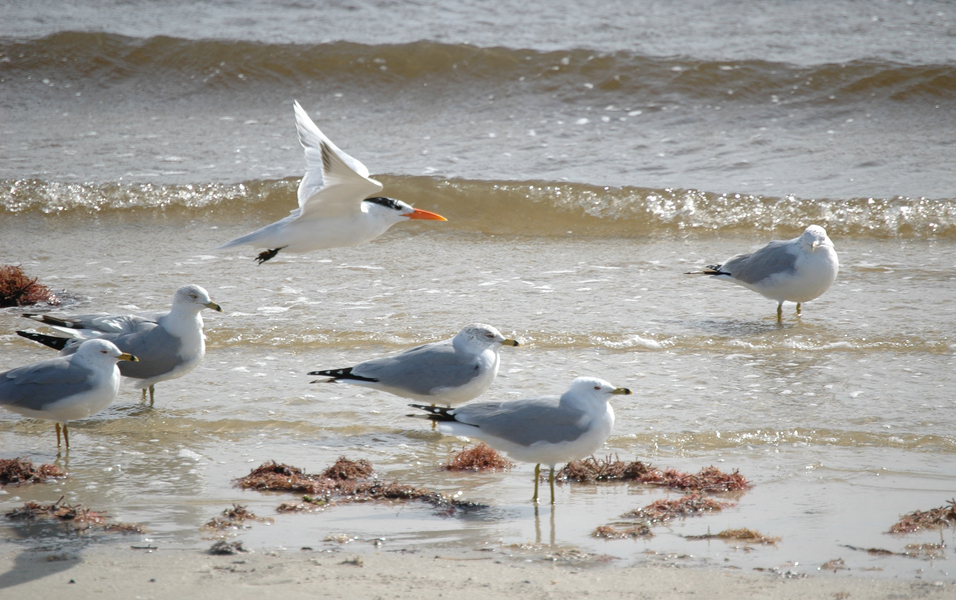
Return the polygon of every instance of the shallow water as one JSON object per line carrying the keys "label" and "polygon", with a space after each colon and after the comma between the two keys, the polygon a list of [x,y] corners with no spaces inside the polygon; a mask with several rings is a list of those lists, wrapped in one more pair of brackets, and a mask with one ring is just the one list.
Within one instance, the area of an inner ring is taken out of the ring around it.
{"label": "shallow water", "polygon": [[[16,263],[65,295],[67,311],[164,310],[177,286],[202,284],[226,312],[206,315],[207,359],[183,379],[159,384],[154,408],[140,406],[138,390],[125,386],[111,408],[71,426],[72,451],[58,461],[71,475],[58,483],[0,490],[0,510],[61,497],[150,528],[146,536],[96,537],[98,543],[206,548],[211,542],[201,526],[235,501],[276,522],[253,524],[236,538],[255,549],[341,546],[325,537],[342,533],[359,539],[344,547],[464,551],[536,543],[619,557],[624,562],[660,561],[811,573],[828,560],[843,558],[852,573],[951,579],[950,560],[875,556],[845,546],[903,551],[909,543],[953,543],[952,530],[905,536],[884,534],[903,513],[945,505],[956,489],[956,305],[956,211],[952,186],[953,44],[924,44],[929,35],[948,40],[946,8],[921,2],[911,9],[832,2],[845,21],[817,19],[794,29],[787,7],[768,4],[755,19],[774,24],[760,35],[687,36],[690,45],[629,35],[641,24],[665,32],[685,22],[654,3],[611,24],[599,19],[561,41],[553,15],[506,41],[461,1],[419,30],[377,40],[344,16],[338,32],[309,32],[297,7],[273,2],[269,15],[240,4],[241,20],[214,13],[131,22],[118,4],[107,23],[98,9],[72,4],[69,22],[25,16],[23,30],[0,24],[0,263]],[[337,367],[446,337],[472,321],[489,322],[525,345],[502,350],[502,369],[487,399],[560,393],[576,375],[595,375],[636,392],[613,403],[618,421],[603,453],[693,472],[710,464],[745,474],[755,485],[724,512],[655,526],[651,540],[602,541],[590,537],[595,528],[673,492],[621,484],[559,485],[556,507],[530,505],[532,465],[502,473],[450,474],[436,468],[465,442],[436,434],[398,398],[357,388],[312,383],[308,370]],[[304,161],[295,138],[290,102],[297,96],[329,137],[380,175],[388,194],[449,217],[448,223],[402,224],[367,246],[280,257],[258,268],[251,248],[214,254],[210,248],[287,214]],[[335,506],[315,515],[276,515],[274,507],[295,497],[238,490],[231,482],[270,458],[317,473],[341,456],[370,459],[380,475],[487,505],[486,509],[451,515],[417,504]],[[782,326],[775,322],[775,303],[744,289],[682,273],[800,232],[811,221],[824,225],[837,245],[842,269],[834,286],[796,318],[788,303]],[[0,412],[0,456],[56,461],[52,425]],[[51,355],[12,332],[30,324],[11,309],[0,311],[0,368],[22,365]],[[88,543],[0,522],[0,552]],[[775,547],[745,548],[681,537],[744,526],[782,539]],[[927,28],[902,48],[874,43],[888,28],[901,33]],[[395,20],[398,8],[359,3],[358,15]],[[775,26],[792,34],[777,47],[767,41]],[[202,17],[223,25],[203,34]]]}
{"label": "shallow water", "polygon": [[[71,274],[50,283],[91,294],[76,310],[107,301],[118,310],[159,308],[168,302],[162,292],[196,279],[194,269],[226,313],[206,316],[209,345],[205,363],[187,377],[159,385],[155,408],[141,407],[137,389],[125,388],[109,410],[71,426],[73,448],[64,465],[72,476],[56,484],[6,490],[4,507],[32,498],[81,502],[125,521],[146,523],[154,544],[191,546],[209,543],[198,527],[236,501],[277,523],[254,525],[239,538],[252,548],[315,546],[333,533],[386,542],[388,548],[425,545],[460,549],[552,540],[549,506],[536,519],[530,502],[531,465],[496,474],[448,474],[436,468],[464,443],[432,432],[399,398],[352,387],[311,383],[310,369],[337,367],[448,335],[466,321],[489,320],[526,345],[502,350],[502,371],[488,399],[560,392],[575,375],[597,375],[637,392],[614,403],[618,420],[605,454],[691,471],[713,464],[726,471],[738,469],[756,484],[730,511],[658,527],[651,541],[597,541],[589,533],[623,513],[676,493],[619,484],[558,487],[553,543],[632,560],[650,560],[642,553],[688,554],[705,563],[770,568],[792,561],[813,567],[841,556],[853,570],[878,566],[894,576],[931,568],[923,561],[902,557],[878,558],[840,546],[902,550],[907,543],[938,543],[939,533],[894,538],[883,534],[902,513],[939,506],[951,495],[954,421],[953,307],[933,298],[953,293],[953,278],[921,257],[952,261],[953,245],[912,241],[900,248],[891,288],[874,280],[865,266],[882,242],[838,241],[844,267],[838,282],[823,298],[805,305],[801,320],[788,314],[782,327],[775,324],[774,304],[742,289],[682,274],[700,245],[721,257],[748,243],[742,238],[647,240],[616,237],[544,238],[444,233],[425,226],[400,227],[366,247],[336,251],[334,260],[313,254],[255,267],[249,256],[180,255],[171,249],[187,247],[201,228],[182,222],[110,230],[123,256],[75,243],[96,219],[84,218],[58,231],[66,247],[57,267]],[[239,491],[230,481],[271,458],[316,473],[340,456],[369,459],[383,476],[489,505],[488,509],[450,518],[427,506],[341,506],[317,515],[273,515],[275,506],[294,497]],[[55,460],[51,426],[4,413],[0,418],[4,453],[44,462]],[[783,539],[776,547],[744,552],[720,542],[689,541],[679,537],[744,526]],[[43,272],[45,234],[13,234],[28,272]],[[11,365],[46,357],[45,351],[7,333],[1,339]],[[25,326],[12,309],[0,316],[3,331]],[[137,266],[155,260],[172,266],[169,272],[151,274]],[[461,256],[484,256],[488,263],[461,269]],[[223,240],[242,229],[214,229]],[[44,229],[47,216],[26,217]],[[139,242],[122,244],[122,235],[136,236]]]}

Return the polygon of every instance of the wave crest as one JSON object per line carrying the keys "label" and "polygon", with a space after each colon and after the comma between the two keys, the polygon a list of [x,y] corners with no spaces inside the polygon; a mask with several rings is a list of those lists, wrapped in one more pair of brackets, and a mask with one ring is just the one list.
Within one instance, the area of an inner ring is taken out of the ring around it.
{"label": "wave crest", "polygon": [[313,80],[347,81],[352,85],[367,84],[404,86],[411,80],[424,79],[455,84],[538,86],[540,91],[571,95],[593,88],[619,93],[633,101],[719,101],[832,102],[831,96],[865,101],[951,98],[956,91],[956,66],[945,64],[911,65],[881,61],[861,61],[805,67],[759,60],[711,61],[680,57],[655,57],[621,51],[601,52],[584,49],[545,51],[422,41],[403,44],[370,45],[345,42],[318,44],[268,44],[248,41],[190,40],[161,36],[140,39],[107,33],[64,32],[33,40],[0,41],[0,75],[12,82],[33,78],[101,84],[126,82],[150,89],[194,88],[200,86],[225,87],[253,82],[296,85]]}
{"label": "wave crest", "polygon": [[[450,219],[446,229],[504,235],[559,236],[573,235],[644,236],[685,233],[743,233],[758,229],[780,237],[797,235],[810,223],[822,224],[832,236],[956,238],[956,204],[951,200],[897,197],[892,198],[812,199],[712,193],[696,190],[603,187],[575,183],[444,180],[427,177],[380,177],[389,195],[408,201],[418,207],[437,211]],[[11,214],[32,212],[80,217],[93,214],[148,212],[182,213],[193,220],[236,222],[254,213],[263,219],[279,219],[296,207],[297,178],[277,180],[258,180],[235,184],[181,184],[65,183],[36,180],[0,181],[0,212]]]}

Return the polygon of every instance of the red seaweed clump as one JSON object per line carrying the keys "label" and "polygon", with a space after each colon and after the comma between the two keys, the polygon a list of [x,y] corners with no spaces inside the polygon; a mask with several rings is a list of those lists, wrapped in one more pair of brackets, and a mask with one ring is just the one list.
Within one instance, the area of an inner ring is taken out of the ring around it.
{"label": "red seaweed clump", "polygon": [[342,456],[336,463],[319,475],[305,473],[300,469],[271,461],[253,470],[249,475],[235,480],[237,486],[250,489],[304,493],[303,503],[283,503],[279,508],[279,512],[305,512],[323,508],[337,502],[389,501],[394,500],[420,500],[439,508],[451,510],[477,508],[481,505],[449,498],[426,489],[394,482],[381,481],[375,478],[372,465],[366,460],[353,461]]}
{"label": "red seaweed clump", "polygon": [[369,461],[362,459],[354,461],[341,456],[335,463],[323,472],[322,477],[329,479],[340,481],[352,481],[366,479],[372,476],[374,473],[373,467]]}
{"label": "red seaweed clump", "polygon": [[66,473],[54,465],[46,464],[35,467],[31,461],[19,458],[12,459],[0,459],[0,485],[21,484],[42,482],[52,478],[66,477]]}
{"label": "red seaweed clump", "polygon": [[633,518],[642,519],[649,522],[662,522],[680,517],[694,516],[707,512],[718,512],[729,506],[734,506],[733,502],[722,502],[702,496],[698,493],[692,493],[683,496],[677,500],[658,500],[643,508],[635,509],[624,514],[622,518]]}
{"label": "red seaweed clump", "polygon": [[570,462],[556,474],[556,480],[572,482],[627,481],[676,489],[710,493],[742,490],[753,486],[746,478],[737,471],[727,474],[712,466],[703,468],[698,474],[691,474],[671,469],[662,470],[639,461],[629,463],[608,457],[604,459],[589,458]]}
{"label": "red seaweed clump", "polygon": [[890,528],[889,533],[900,534],[912,533],[920,530],[935,529],[956,525],[956,499],[947,501],[947,505],[925,511],[916,511],[906,514],[895,524]]}
{"label": "red seaweed clump", "polygon": [[440,468],[444,470],[453,471],[487,471],[510,470],[514,465],[496,451],[482,442],[468,449],[465,449],[458,453],[447,463]]}
{"label": "red seaweed clump", "polygon": [[281,491],[312,494],[320,494],[328,489],[328,483],[322,480],[320,476],[306,474],[300,469],[273,461],[269,461],[252,470],[249,475],[235,480],[237,486],[246,489]]}
{"label": "red seaweed clump", "polygon": [[617,480],[626,481],[636,480],[651,468],[640,460],[629,463],[608,457],[604,459],[597,459],[592,456],[585,459],[571,462],[567,464],[554,475],[557,481],[592,483],[598,481],[613,481]]}
{"label": "red seaweed clump", "polygon": [[752,484],[736,470],[732,473],[724,473],[715,467],[711,466],[703,468],[696,474],[691,474],[671,469],[662,470],[653,468],[635,480],[641,483],[684,490],[690,490],[709,493],[735,491],[751,488]]}
{"label": "red seaweed clump", "polygon": [[70,505],[62,503],[63,496],[58,501],[48,505],[41,504],[34,502],[27,502],[21,507],[4,514],[7,518],[13,520],[31,520],[42,519],[57,520],[75,531],[88,530],[96,528],[108,531],[131,533],[142,533],[146,531],[143,525],[112,522],[104,513],[94,511],[82,505]]}
{"label": "red seaweed clump", "polygon": [[60,302],[55,293],[45,286],[38,283],[38,278],[31,278],[25,274],[19,265],[0,265],[0,308],[31,305],[44,303],[57,306]]}

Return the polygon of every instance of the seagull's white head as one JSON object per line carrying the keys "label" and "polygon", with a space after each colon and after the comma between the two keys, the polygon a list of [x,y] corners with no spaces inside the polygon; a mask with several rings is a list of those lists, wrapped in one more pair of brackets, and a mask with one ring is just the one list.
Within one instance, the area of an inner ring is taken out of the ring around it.
{"label": "seagull's white head", "polygon": [[500,345],[511,346],[519,346],[520,344],[516,340],[506,338],[495,328],[489,325],[483,324],[471,324],[464,327],[453,339],[453,345],[460,351],[467,351],[475,354],[479,354],[489,347],[497,349]]}
{"label": "seagull's white head", "polygon": [[448,220],[435,213],[423,210],[417,209],[402,201],[396,199],[384,197],[367,198],[363,202],[369,215],[385,220],[391,223],[396,223],[409,219],[445,221]]}
{"label": "seagull's white head", "polygon": [[810,225],[800,237],[801,244],[812,252],[816,250],[820,247],[828,247],[833,248],[833,244],[827,235],[826,231],[823,227],[816,225]]}
{"label": "seagull's white head", "polygon": [[628,388],[616,387],[604,380],[598,378],[588,377],[578,377],[571,384],[569,388],[568,393],[579,399],[594,401],[605,403],[609,400],[612,395],[628,395],[632,393]]}
{"label": "seagull's white head", "polygon": [[96,339],[93,339],[82,342],[74,355],[87,364],[94,365],[115,365],[118,360],[124,360],[136,362],[138,359],[130,354],[124,353],[113,343],[106,340]]}
{"label": "seagull's white head", "polygon": [[177,289],[174,295],[173,302],[173,309],[187,310],[191,310],[198,313],[204,308],[209,308],[222,313],[221,307],[210,299],[208,292],[200,286],[191,284]]}

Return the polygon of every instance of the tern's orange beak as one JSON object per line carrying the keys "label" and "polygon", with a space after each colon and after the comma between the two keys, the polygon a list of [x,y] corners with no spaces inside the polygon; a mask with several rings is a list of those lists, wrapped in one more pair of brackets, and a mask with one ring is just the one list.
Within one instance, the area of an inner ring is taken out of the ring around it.
{"label": "tern's orange beak", "polygon": [[406,215],[409,219],[430,220],[443,221],[447,221],[447,219],[438,214],[423,210],[419,209],[415,209],[413,212]]}

